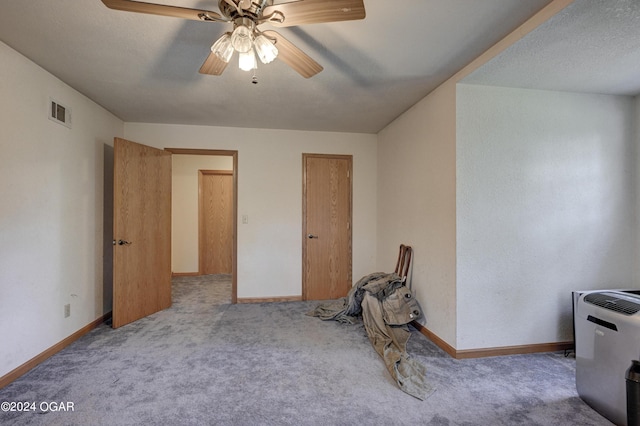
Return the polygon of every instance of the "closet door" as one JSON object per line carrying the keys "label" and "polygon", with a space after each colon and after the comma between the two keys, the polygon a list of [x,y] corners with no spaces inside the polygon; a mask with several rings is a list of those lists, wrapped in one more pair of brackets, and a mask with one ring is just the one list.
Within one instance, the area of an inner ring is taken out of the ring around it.
{"label": "closet door", "polygon": [[352,211],[352,157],[343,155],[303,154],[303,300],[335,299],[346,295],[352,286],[352,233],[351,229]]}
{"label": "closet door", "polygon": [[201,275],[214,274],[232,274],[233,223],[233,171],[205,170],[199,170],[199,269]]}

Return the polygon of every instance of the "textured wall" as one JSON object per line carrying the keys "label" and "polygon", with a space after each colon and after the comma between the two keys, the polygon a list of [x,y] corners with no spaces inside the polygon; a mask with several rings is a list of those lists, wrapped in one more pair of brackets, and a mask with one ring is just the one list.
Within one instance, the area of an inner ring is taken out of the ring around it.
{"label": "textured wall", "polygon": [[412,264],[411,284],[425,312],[426,326],[450,345],[455,346],[456,328],[455,226],[455,85],[447,83],[426,97],[379,133],[378,154],[378,268],[388,271],[393,271],[400,243],[410,244],[414,249]]}
{"label": "textured wall", "polygon": [[[103,209],[109,202],[105,200],[105,174],[111,166],[113,137],[123,135],[123,122],[4,44],[0,43],[0,180],[1,199],[0,206],[0,364],[0,377],[67,337],[110,310],[111,294],[103,289],[103,262],[110,258],[111,235],[103,235],[109,218],[103,214]],[[49,97],[72,109],[72,129],[48,120]],[[71,304],[71,316],[64,318],[64,304]]]}
{"label": "textured wall", "polygon": [[633,134],[633,98],[465,85],[458,85],[457,96],[457,279],[458,329],[457,350],[572,340],[571,313],[571,290],[628,287],[633,285],[634,247],[636,168]]}

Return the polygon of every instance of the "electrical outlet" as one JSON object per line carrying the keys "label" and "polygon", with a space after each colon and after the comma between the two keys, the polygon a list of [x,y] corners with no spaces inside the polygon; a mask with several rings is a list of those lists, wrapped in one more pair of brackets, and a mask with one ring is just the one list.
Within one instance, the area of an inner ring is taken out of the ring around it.
{"label": "electrical outlet", "polygon": [[66,318],[70,316],[70,304],[66,304],[65,306],[64,304],[64,317]]}

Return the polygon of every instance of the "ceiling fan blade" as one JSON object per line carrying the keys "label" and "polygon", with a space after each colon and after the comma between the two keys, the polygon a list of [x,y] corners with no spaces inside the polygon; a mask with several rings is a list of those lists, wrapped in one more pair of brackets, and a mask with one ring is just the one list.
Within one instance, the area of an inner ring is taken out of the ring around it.
{"label": "ceiling fan blade", "polygon": [[262,33],[270,39],[275,39],[275,45],[278,50],[278,54],[277,58],[280,59],[305,78],[310,78],[323,70],[323,67],[281,35],[274,31],[269,30]]}
{"label": "ceiling fan blade", "polygon": [[131,0],[101,0],[108,8],[117,10],[158,15],[164,16],[175,17],[200,21],[222,21],[226,22],[227,20],[217,13],[212,11],[187,8],[150,3]]}
{"label": "ceiling fan blade", "polygon": [[263,16],[267,17],[277,11],[284,15],[284,22],[277,22],[277,20],[269,21],[270,24],[279,27],[297,26],[303,24],[343,21],[364,19],[366,15],[363,0],[301,0],[292,2],[274,5],[266,7],[263,12]]}
{"label": "ceiling fan blade", "polygon": [[211,52],[199,70],[199,73],[203,74],[216,75],[221,75],[225,69],[227,67],[228,63],[219,58],[215,53]]}

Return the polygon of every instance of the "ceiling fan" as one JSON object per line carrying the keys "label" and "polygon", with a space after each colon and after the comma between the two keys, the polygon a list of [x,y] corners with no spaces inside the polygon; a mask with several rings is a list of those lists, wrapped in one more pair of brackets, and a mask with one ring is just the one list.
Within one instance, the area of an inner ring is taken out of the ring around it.
{"label": "ceiling fan", "polygon": [[274,4],[274,0],[219,0],[218,5],[220,13],[212,11],[173,6],[130,0],[101,0],[109,9],[174,17],[201,21],[233,23],[233,30],[225,33],[212,45],[211,52],[199,70],[201,74],[221,75],[227,66],[234,52],[239,52],[239,67],[246,71],[257,69],[256,52],[262,63],[269,63],[277,57],[305,78],[311,77],[323,70],[323,67],[276,31],[270,30],[261,31],[257,27],[265,22],[277,27],[288,27],[306,24],[365,19],[365,12],[363,0],[301,0],[278,4]]}

